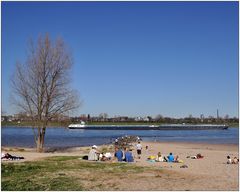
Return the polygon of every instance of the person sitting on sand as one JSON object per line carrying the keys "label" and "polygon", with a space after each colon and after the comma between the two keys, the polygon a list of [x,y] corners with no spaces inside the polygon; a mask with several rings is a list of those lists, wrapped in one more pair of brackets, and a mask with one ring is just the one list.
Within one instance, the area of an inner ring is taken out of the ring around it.
{"label": "person sitting on sand", "polygon": [[90,151],[88,155],[88,160],[93,161],[98,161],[98,157],[99,153],[97,150],[97,146],[95,145],[93,145],[91,150]]}
{"label": "person sitting on sand", "polygon": [[122,161],[126,161],[125,153],[127,150],[127,148],[125,146],[124,149],[122,152],[123,153],[122,157]]}
{"label": "person sitting on sand", "polygon": [[178,162],[179,160],[179,156],[177,155],[174,160],[174,162]]}
{"label": "person sitting on sand", "polygon": [[199,153],[199,154],[192,156],[187,156],[186,158],[196,159],[200,159],[205,157],[203,156]]}
{"label": "person sitting on sand", "polygon": [[6,153],[2,152],[1,157],[2,160],[17,160],[24,159],[24,157],[13,156],[8,153]]}
{"label": "person sitting on sand", "polygon": [[156,160],[158,162],[163,162],[164,160],[161,154],[161,152],[158,152],[158,154]]}
{"label": "person sitting on sand", "polygon": [[227,163],[228,164],[232,164],[232,160],[231,160],[230,156],[227,156],[227,160],[228,158]]}
{"label": "person sitting on sand", "polygon": [[106,160],[111,160],[112,156],[110,152],[107,152],[103,155],[108,159]]}
{"label": "person sitting on sand", "polygon": [[118,148],[116,148],[115,156],[119,162],[121,162],[123,158],[123,154],[122,150],[121,150]]}
{"label": "person sitting on sand", "polygon": [[102,161],[107,161],[111,160],[112,155],[110,154],[112,153],[108,152],[104,154],[102,152],[99,156],[99,160]]}
{"label": "person sitting on sand", "polygon": [[232,160],[232,164],[238,164],[238,160],[237,157],[234,157],[233,162]]}
{"label": "person sitting on sand", "polygon": [[164,156],[163,158],[164,160],[162,161],[166,162],[169,160]]}
{"label": "person sitting on sand", "polygon": [[203,158],[204,156],[203,157],[200,153],[196,155],[197,159]]}
{"label": "person sitting on sand", "polygon": [[125,154],[125,161],[128,162],[134,162],[133,156],[131,150],[126,149]]}
{"label": "person sitting on sand", "polygon": [[183,163],[183,160],[180,159],[178,155],[177,155],[174,161],[174,162],[179,163]]}
{"label": "person sitting on sand", "polygon": [[104,155],[102,154],[104,153],[100,153],[99,156],[99,160],[102,161],[106,161],[106,159]]}
{"label": "person sitting on sand", "polygon": [[174,162],[174,157],[172,153],[170,153],[168,157],[167,155],[167,162]]}

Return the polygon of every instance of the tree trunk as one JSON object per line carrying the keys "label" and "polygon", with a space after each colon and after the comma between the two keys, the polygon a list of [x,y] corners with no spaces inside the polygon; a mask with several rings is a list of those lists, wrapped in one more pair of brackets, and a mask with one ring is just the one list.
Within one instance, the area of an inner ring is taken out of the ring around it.
{"label": "tree trunk", "polygon": [[39,132],[37,140],[37,152],[43,152],[44,150],[44,141],[46,128],[39,128]]}

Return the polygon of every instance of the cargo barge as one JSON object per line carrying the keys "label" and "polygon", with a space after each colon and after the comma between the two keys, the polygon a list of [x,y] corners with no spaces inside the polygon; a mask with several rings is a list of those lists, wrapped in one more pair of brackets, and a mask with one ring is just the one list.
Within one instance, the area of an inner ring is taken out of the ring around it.
{"label": "cargo barge", "polygon": [[82,124],[71,124],[67,127],[70,129],[80,129],[105,130],[206,130],[213,129],[217,130],[222,129],[228,129],[228,126],[226,125],[206,124],[201,124],[197,125],[193,124],[165,124],[157,126],[155,125],[87,125],[84,123],[80,123]]}

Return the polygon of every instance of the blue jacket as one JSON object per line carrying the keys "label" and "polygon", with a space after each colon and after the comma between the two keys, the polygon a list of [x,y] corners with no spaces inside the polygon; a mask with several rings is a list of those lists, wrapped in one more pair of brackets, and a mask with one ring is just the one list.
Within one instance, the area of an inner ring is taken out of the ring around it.
{"label": "blue jacket", "polygon": [[117,150],[119,151],[116,151],[115,156],[117,157],[118,161],[122,161],[123,156],[123,152],[121,150]]}
{"label": "blue jacket", "polygon": [[126,162],[133,162],[134,161],[133,158],[132,153],[128,151],[126,153],[125,151],[125,156]]}
{"label": "blue jacket", "polygon": [[173,155],[169,155],[168,158],[168,162],[174,162],[174,156]]}

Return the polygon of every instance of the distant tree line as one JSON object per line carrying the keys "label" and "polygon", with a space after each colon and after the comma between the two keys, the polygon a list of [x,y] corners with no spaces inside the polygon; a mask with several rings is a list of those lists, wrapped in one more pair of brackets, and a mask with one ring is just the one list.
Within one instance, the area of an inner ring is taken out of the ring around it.
{"label": "distant tree line", "polygon": [[[227,115],[224,117],[218,117],[218,118],[211,116],[205,117],[202,115],[199,117],[192,117],[194,116],[190,115],[187,117],[181,118],[163,117],[162,115],[158,115],[154,117],[149,116],[143,117],[130,117],[126,116],[108,117],[107,113],[102,113],[98,116],[95,116],[91,117],[90,114],[73,117],[70,117],[62,115],[57,115],[53,117],[52,117],[51,121],[54,122],[78,123],[82,121],[94,123],[95,122],[113,122],[111,123],[121,122],[130,123],[135,122],[144,123],[175,124],[228,124],[235,124],[239,123],[239,119],[236,117],[230,117]],[[11,116],[2,116],[2,122],[7,121],[23,121],[27,122],[33,120],[26,114],[22,113]]]}

